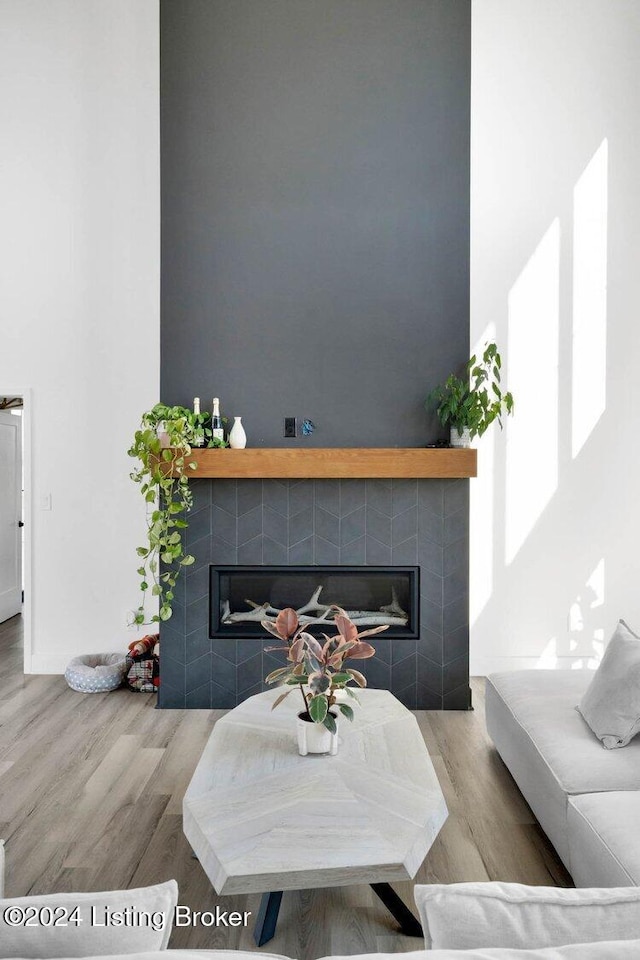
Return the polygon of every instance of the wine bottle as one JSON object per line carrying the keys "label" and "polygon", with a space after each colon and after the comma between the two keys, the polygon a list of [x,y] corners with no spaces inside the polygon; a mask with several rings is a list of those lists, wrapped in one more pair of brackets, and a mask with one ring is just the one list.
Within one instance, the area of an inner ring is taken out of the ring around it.
{"label": "wine bottle", "polygon": [[196,447],[202,447],[204,443],[204,432],[200,423],[199,418],[201,413],[200,408],[200,397],[195,397],[193,401],[193,410],[195,422],[194,440],[192,444]]}
{"label": "wine bottle", "polygon": [[211,428],[212,426],[212,435],[213,439],[224,440],[224,431],[222,419],[220,415],[219,404],[220,403],[219,398],[213,398],[212,417]]}

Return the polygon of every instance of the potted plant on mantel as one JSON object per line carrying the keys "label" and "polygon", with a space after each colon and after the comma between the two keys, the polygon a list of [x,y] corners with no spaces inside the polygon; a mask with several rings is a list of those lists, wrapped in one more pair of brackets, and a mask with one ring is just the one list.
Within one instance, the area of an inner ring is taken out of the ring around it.
{"label": "potted plant on mantel", "polygon": [[481,436],[496,419],[502,430],[502,414],[512,415],[514,403],[511,392],[502,393],[501,382],[502,361],[495,342],[487,345],[479,361],[474,354],[466,364],[464,379],[451,374],[444,383],[431,391],[425,403],[427,409],[434,407],[441,424],[450,429],[450,446],[455,447],[467,447],[475,436]]}
{"label": "potted plant on mantel", "polygon": [[307,753],[336,755],[338,746],[338,730],[339,714],[352,721],[354,717],[353,707],[339,698],[345,694],[358,703],[358,697],[348,684],[354,683],[360,687],[366,687],[366,678],[358,671],[345,665],[346,660],[368,659],[376,654],[374,647],[362,639],[388,629],[388,624],[379,625],[359,633],[355,625],[341,608],[334,605],[328,609],[335,615],[331,623],[338,631],[334,638],[324,634],[324,644],[304,629],[308,622],[301,624],[296,611],[291,608],[283,609],[274,620],[263,619],[262,626],[285,644],[266,648],[267,651],[286,651],[288,664],[271,672],[264,681],[269,684],[282,684],[290,688],[277,697],[272,706],[273,710],[298,687],[305,707],[297,716],[297,734],[299,754],[306,757]]}
{"label": "potted plant on mantel", "polygon": [[[188,460],[193,448],[228,446],[225,442],[214,438],[211,428],[211,414],[194,412],[182,406],[170,406],[159,403],[143,414],[128,455],[139,460],[139,465],[129,476],[140,488],[147,510],[147,543],[137,548],[140,565],[137,570],[143,599],[133,613],[133,622],[140,625],[149,622],[167,621],[171,616],[175,587],[180,570],[194,562],[194,557],[184,552],[183,533],[188,525],[185,515],[192,507],[192,493],[188,486],[189,470],[197,466]],[[145,599],[149,593],[158,598],[159,613],[146,620]]]}

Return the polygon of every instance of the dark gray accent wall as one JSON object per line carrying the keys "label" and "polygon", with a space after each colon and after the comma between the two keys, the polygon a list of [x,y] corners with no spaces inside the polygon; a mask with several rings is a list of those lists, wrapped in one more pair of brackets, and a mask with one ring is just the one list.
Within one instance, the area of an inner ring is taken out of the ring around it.
{"label": "dark gray accent wall", "polygon": [[466,709],[469,705],[468,665],[468,480],[383,480],[289,481],[267,480],[193,480],[194,506],[186,533],[188,548],[196,561],[178,581],[172,619],[161,625],[161,681],[158,705],[167,708],[229,708],[264,689],[263,678],[282,663],[281,656],[263,651],[270,639],[213,639],[209,638],[209,564],[258,564],[277,565],[322,564],[420,565],[419,639],[375,637],[376,658],[358,663],[372,687],[388,689],[411,709]]}
{"label": "dark gray accent wall", "polygon": [[[161,0],[162,258],[161,392],[163,401],[190,404],[193,397],[221,396],[225,414],[242,416],[251,446],[411,446],[435,439],[440,428],[422,409],[426,392],[468,357],[469,219],[470,0]],[[283,416],[311,417],[318,429],[310,439],[283,440]]]}

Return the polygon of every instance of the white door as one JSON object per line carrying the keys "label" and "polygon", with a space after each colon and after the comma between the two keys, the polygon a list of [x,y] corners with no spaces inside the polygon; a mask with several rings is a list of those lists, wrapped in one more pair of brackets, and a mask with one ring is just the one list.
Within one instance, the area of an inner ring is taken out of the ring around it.
{"label": "white door", "polygon": [[22,418],[0,410],[0,623],[21,612],[22,600],[21,546],[22,542],[21,519],[22,484],[21,475],[21,462],[22,458],[21,439]]}

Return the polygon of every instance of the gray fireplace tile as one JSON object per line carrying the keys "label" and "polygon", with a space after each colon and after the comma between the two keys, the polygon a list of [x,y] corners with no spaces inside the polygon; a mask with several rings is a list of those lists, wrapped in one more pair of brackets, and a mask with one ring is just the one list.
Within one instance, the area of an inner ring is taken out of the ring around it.
{"label": "gray fireplace tile", "polygon": [[212,488],[212,483],[206,479],[190,479],[189,488],[192,494],[193,502],[192,511],[198,511],[204,508],[209,508],[211,504]]}
{"label": "gray fireplace tile", "polygon": [[443,574],[443,548],[432,541],[418,538],[418,562],[421,567],[440,576]]}
{"label": "gray fireplace tile", "polygon": [[340,550],[339,563],[345,565],[364,565],[365,561],[366,545],[365,537],[363,536],[345,545]]}
{"label": "gray fireplace tile", "polygon": [[214,535],[211,539],[211,553],[210,562],[216,564],[224,565],[237,563],[237,551],[235,545],[230,544]]}
{"label": "gray fireplace tile", "polygon": [[211,511],[210,507],[206,507],[197,511],[192,511],[187,514],[186,519],[188,527],[183,530],[184,538],[184,542],[188,545],[204,537],[210,536],[211,528]]}
{"label": "gray fireplace tile", "polygon": [[257,508],[262,509],[262,480],[256,479],[249,479],[237,484],[237,515],[241,516]]}
{"label": "gray fireplace tile", "polygon": [[160,627],[160,637],[161,651],[166,651],[169,656],[178,663],[184,664],[186,660],[186,637],[184,629],[184,625],[172,625],[173,616],[170,620],[162,623]]}
{"label": "gray fireplace tile", "polygon": [[263,555],[263,537],[260,535],[253,539],[249,540],[238,547],[237,554],[237,562],[240,564],[252,565],[250,564],[261,564]]}
{"label": "gray fireplace tile", "polygon": [[179,691],[170,686],[167,681],[163,679],[159,690],[158,699],[158,707],[165,709],[184,709],[186,704],[185,690]]}
{"label": "gray fireplace tile", "polygon": [[443,604],[443,579],[438,575],[425,568],[421,569],[420,586],[420,593],[431,602],[441,608]]}
{"label": "gray fireplace tile", "polygon": [[243,691],[241,698],[243,700],[263,692],[270,688],[262,683],[258,683],[253,686]]}
{"label": "gray fireplace tile", "polygon": [[214,704],[217,709],[231,709],[236,706],[238,702],[236,694],[213,682],[210,683],[210,692],[211,702],[210,706]]}
{"label": "gray fireplace tile", "polygon": [[186,611],[186,631],[187,635],[202,627],[203,624],[207,624],[208,618],[208,606],[209,608],[208,596],[199,599],[188,605]]}
{"label": "gray fireplace tile", "polygon": [[395,565],[415,565],[417,562],[417,539],[415,536],[393,546],[392,551],[392,563]]}
{"label": "gray fireplace tile", "polygon": [[442,515],[438,515],[421,506],[418,511],[418,532],[421,540],[428,540],[439,545],[443,545],[444,535],[444,519]]}
{"label": "gray fireplace tile", "polygon": [[288,554],[288,565],[312,565],[314,561],[314,541],[313,537],[309,537],[289,547]]}
{"label": "gray fireplace tile", "polygon": [[426,596],[421,595],[421,627],[425,628],[439,635],[443,635],[443,612],[442,608],[439,604],[431,602]]}
{"label": "gray fireplace tile", "polygon": [[335,565],[339,563],[340,559],[340,554],[339,547],[335,544],[316,536],[315,541],[315,564],[322,565]]}
{"label": "gray fireplace tile", "polygon": [[165,622],[170,622],[175,631],[185,631],[186,629],[187,608],[186,604],[175,598],[172,603],[172,614],[170,620]]}
{"label": "gray fireplace tile", "polygon": [[417,505],[418,485],[416,480],[408,479],[393,480],[392,485],[392,506],[393,516],[395,517],[403,513]]}
{"label": "gray fireplace tile", "polygon": [[320,508],[337,517],[340,515],[340,480],[322,480],[314,482],[315,503],[317,508]]}
{"label": "gray fireplace tile", "polygon": [[262,658],[261,650],[251,658],[240,663],[237,668],[237,691],[240,696],[249,688],[257,684],[261,684],[263,679]]}
{"label": "gray fireplace tile", "polygon": [[195,688],[189,689],[186,695],[186,707],[190,709],[210,709],[212,696],[211,693],[211,684],[208,682]]}
{"label": "gray fireplace tile", "polygon": [[343,515],[340,526],[340,544],[343,546],[365,535],[365,508],[363,504],[361,507],[352,512],[347,515]]}
{"label": "gray fireplace tile", "polygon": [[443,662],[447,663],[464,655],[468,652],[469,646],[469,629],[466,623],[464,625],[452,631],[445,634],[443,640]]}
{"label": "gray fireplace tile", "polygon": [[187,577],[193,577],[198,570],[204,565],[209,565],[211,556],[211,536],[208,534],[193,542],[189,543],[187,549],[187,553],[195,557],[194,564],[186,568]]}
{"label": "gray fireplace tile", "polygon": [[370,565],[387,565],[391,563],[391,548],[389,545],[382,543],[371,536],[366,535],[366,563]]}
{"label": "gray fireplace tile", "polygon": [[442,634],[434,632],[424,627],[421,630],[420,651],[430,660],[438,664],[442,664],[443,660],[443,652],[444,642]]}
{"label": "gray fireplace tile", "polygon": [[281,543],[264,536],[263,539],[263,563],[267,565],[286,565],[288,551],[286,543]]}
{"label": "gray fireplace tile", "polygon": [[468,510],[461,510],[444,518],[444,535],[443,542],[445,546],[466,537],[468,526]]}
{"label": "gray fireplace tile", "polygon": [[265,506],[263,513],[263,532],[264,536],[281,544],[286,546],[288,539],[288,521],[287,517],[276,511],[269,506]]}
{"label": "gray fireplace tile", "polygon": [[262,535],[263,513],[261,506],[257,506],[237,518],[237,539],[238,545],[243,544],[250,540]]}
{"label": "gray fireplace tile", "polygon": [[211,482],[211,500],[212,504],[224,510],[231,515],[235,517],[237,514],[237,482],[233,480],[218,479]]}
{"label": "gray fireplace tile", "polygon": [[263,483],[263,503],[265,507],[269,507],[282,516],[287,517],[289,512],[289,493],[288,486],[277,480],[265,480]]}
{"label": "gray fireplace tile", "polygon": [[468,623],[468,594],[465,594],[443,607],[443,628],[445,635]]}
{"label": "gray fireplace tile", "polygon": [[169,686],[175,691],[184,695],[186,687],[185,683],[186,673],[186,669],[184,663],[179,662],[172,657],[167,655],[161,645],[161,674],[162,684],[166,683]]}
{"label": "gray fireplace tile", "polygon": [[449,710],[468,710],[470,705],[470,691],[468,682],[466,681],[461,685],[443,696],[443,708]]}
{"label": "gray fireplace tile", "polygon": [[366,512],[366,533],[383,544],[390,545],[391,543],[392,522],[390,517],[382,513],[375,508],[368,502]]}
{"label": "gray fireplace tile", "polygon": [[463,572],[465,577],[468,578],[469,564],[469,541],[467,535],[447,546],[444,551],[443,562],[443,573],[445,577],[459,570]]}
{"label": "gray fireplace tile", "polygon": [[443,671],[441,665],[431,660],[422,654],[418,654],[417,661],[417,678],[420,689],[428,689],[439,696],[442,696],[442,677]]}
{"label": "gray fireplace tile", "polygon": [[402,690],[392,689],[392,692],[397,699],[407,707],[407,709],[413,710],[417,709],[417,685],[415,682]]}
{"label": "gray fireplace tile", "polygon": [[222,687],[236,695],[236,665],[217,655],[214,649],[211,655],[211,675],[210,679],[214,681]]}
{"label": "gray fireplace tile", "polygon": [[417,642],[415,639],[403,638],[391,638],[391,662],[394,667],[402,661],[415,656]]}
{"label": "gray fireplace tile", "polygon": [[468,685],[468,678],[469,664],[468,655],[466,654],[444,665],[443,670],[443,693],[446,694],[465,683]]}
{"label": "gray fireplace tile", "polygon": [[289,516],[292,517],[303,511],[309,512],[313,510],[314,496],[314,480],[301,480],[299,481],[291,481],[289,488]]}
{"label": "gray fireplace tile", "polygon": [[211,530],[213,535],[221,539],[234,546],[237,544],[237,518],[214,504],[212,508],[211,523]]}
{"label": "gray fireplace tile", "polygon": [[467,511],[469,504],[469,490],[468,481],[463,479],[453,480],[444,486],[444,516],[447,517],[459,511]]}
{"label": "gray fireplace tile", "polygon": [[[240,639],[236,641],[236,661],[238,664],[246,661],[257,655],[258,652],[262,653],[263,644],[261,640],[255,639]],[[265,639],[270,642],[271,635],[265,630]],[[273,637],[274,644],[278,644],[277,638]],[[282,660],[280,665],[284,665],[284,660]]]}
{"label": "gray fireplace tile", "polygon": [[327,511],[317,505],[315,511],[315,532],[316,536],[337,545],[339,541],[339,536],[340,522],[338,517]]}
{"label": "gray fireplace tile", "polygon": [[468,573],[467,569],[463,567],[459,567],[443,579],[443,604],[447,605],[467,593],[468,589]]}
{"label": "gray fireplace tile", "polygon": [[444,502],[444,486],[450,481],[435,480],[427,479],[418,481],[418,502],[419,506],[430,511],[438,516],[443,516]]}
{"label": "gray fireplace tile", "polygon": [[236,639],[228,638],[224,639],[211,640],[212,648],[216,655],[229,661],[230,663],[235,664],[237,659],[236,650]]}
{"label": "gray fireplace tile", "polygon": [[[366,673],[368,685],[375,689],[391,689],[391,683],[392,669],[390,665],[377,658],[372,658],[366,662]],[[353,661],[354,668],[360,670],[363,664]]]}
{"label": "gray fireplace tile", "polygon": [[297,543],[312,537],[314,528],[314,520],[312,506],[294,515],[290,516],[289,520],[288,541],[290,547]]}
{"label": "gray fireplace tile", "polygon": [[208,687],[211,676],[211,653],[205,653],[204,655],[193,660],[190,660],[185,669],[185,673],[187,688],[187,693],[206,683]]}
{"label": "gray fireplace tile", "polygon": [[[210,572],[209,565],[207,564],[198,567],[188,581],[188,589],[189,601],[192,602],[206,596],[209,597]],[[183,578],[183,582],[186,582],[186,578]]]}
{"label": "gray fireplace tile", "polygon": [[340,515],[343,517],[364,506],[365,502],[365,480],[340,480]]}
{"label": "gray fireplace tile", "polygon": [[386,633],[387,632],[365,639],[374,646],[376,651],[375,658],[387,664],[391,663],[392,651],[392,638],[389,638]]}
{"label": "gray fireplace tile", "polygon": [[417,507],[412,507],[402,513],[395,515],[392,521],[392,543],[394,546],[412,537],[416,536],[417,532]]}
{"label": "gray fireplace tile", "polygon": [[213,642],[209,636],[209,627],[208,620],[206,617],[197,628],[186,635],[185,650],[186,648],[186,661],[190,662],[210,653]]}
{"label": "gray fireplace tile", "polygon": [[366,501],[367,508],[372,508],[382,515],[390,518],[392,514],[392,481],[377,480],[369,480],[365,481]]}

